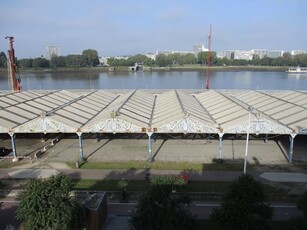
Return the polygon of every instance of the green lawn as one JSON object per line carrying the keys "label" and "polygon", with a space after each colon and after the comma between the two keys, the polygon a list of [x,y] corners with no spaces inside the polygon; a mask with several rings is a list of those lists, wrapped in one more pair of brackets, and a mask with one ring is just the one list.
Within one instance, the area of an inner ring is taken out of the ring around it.
{"label": "green lawn", "polygon": [[[188,171],[211,171],[209,170],[218,171],[239,171],[243,170],[243,164],[231,163],[225,163],[221,164],[217,163],[207,164],[200,163],[180,162],[157,162],[149,163],[145,161],[126,161],[122,162],[87,162],[83,163],[80,167],[82,169],[121,169],[126,170],[149,169],[173,170]],[[75,163],[67,163],[71,168],[75,168]],[[248,166],[250,170],[252,170],[251,166]]]}

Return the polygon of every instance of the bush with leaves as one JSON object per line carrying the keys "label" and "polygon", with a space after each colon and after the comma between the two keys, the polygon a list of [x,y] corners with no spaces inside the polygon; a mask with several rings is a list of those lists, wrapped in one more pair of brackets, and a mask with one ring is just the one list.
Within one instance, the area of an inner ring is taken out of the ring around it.
{"label": "bush with leaves", "polygon": [[221,205],[220,209],[214,209],[209,218],[218,224],[222,225],[228,229],[243,230],[247,229],[251,230],[256,229],[268,229],[268,222],[272,219],[273,213],[273,209],[268,205],[264,203],[265,197],[264,191],[261,183],[255,180],[252,176],[248,175],[243,175],[233,182],[228,191],[222,196]]}
{"label": "bush with leaves", "polygon": [[186,185],[187,181],[184,176],[170,176],[166,175],[168,176],[155,176],[151,179],[150,183],[153,185],[162,185],[165,187],[169,187],[172,191],[181,189],[182,188]]}
{"label": "bush with leaves", "polygon": [[297,208],[303,212],[304,218],[307,223],[307,192],[306,192],[298,199],[297,204]]}
{"label": "bush with leaves", "polygon": [[17,212],[17,219],[22,221],[25,229],[38,230],[42,230],[50,228],[54,230],[67,229],[81,229],[84,225],[84,214],[83,209],[81,206],[70,194],[72,187],[71,179],[66,175],[61,173],[46,179],[32,179],[27,182],[24,190],[18,196],[19,205]]}
{"label": "bush with leaves", "polygon": [[141,229],[154,230],[170,230],[174,229],[179,230],[183,230],[196,229],[197,223],[195,218],[188,209],[191,204],[190,198],[179,194],[179,196],[174,196],[172,192],[173,188],[172,184],[176,181],[178,182],[180,178],[164,176],[165,177],[154,177],[152,180],[148,190],[143,194],[139,200],[135,210],[130,220],[130,225],[133,229],[137,230]]}

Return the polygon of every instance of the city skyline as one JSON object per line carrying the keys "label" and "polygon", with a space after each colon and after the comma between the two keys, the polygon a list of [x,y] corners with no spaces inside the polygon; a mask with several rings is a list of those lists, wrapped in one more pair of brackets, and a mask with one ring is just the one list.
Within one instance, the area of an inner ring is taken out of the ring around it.
{"label": "city skyline", "polygon": [[45,47],[51,44],[55,44],[60,47],[62,55],[77,53],[89,48],[97,50],[100,56],[130,55],[140,53],[153,52],[157,50],[192,50],[193,44],[205,44],[211,24],[213,28],[211,49],[215,51],[263,49],[292,51],[290,50],[307,50],[306,36],[307,30],[304,24],[307,20],[307,0],[257,0],[246,1],[242,0],[228,1],[217,0],[167,1],[160,0],[153,2],[130,0],[122,2],[117,0],[111,2],[94,0],[90,1],[77,0],[57,1],[48,0],[44,1],[32,0],[25,1],[17,0],[13,1],[3,0],[0,3],[0,18],[2,23],[0,35],[0,51],[8,51],[8,42],[3,38],[9,35],[15,37],[15,43],[16,57],[21,58],[38,57],[45,54]]}

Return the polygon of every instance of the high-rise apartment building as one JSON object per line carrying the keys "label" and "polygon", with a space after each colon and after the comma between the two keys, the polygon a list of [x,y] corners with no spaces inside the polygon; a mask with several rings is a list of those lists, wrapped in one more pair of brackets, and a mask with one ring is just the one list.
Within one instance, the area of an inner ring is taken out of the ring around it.
{"label": "high-rise apartment building", "polygon": [[47,60],[49,60],[54,56],[58,56],[62,55],[60,53],[60,47],[58,46],[53,45],[49,45],[46,47],[47,57],[46,55]]}
{"label": "high-rise apartment building", "polygon": [[255,55],[256,55],[261,59],[267,56],[268,54],[268,50],[266,49],[253,49],[252,51],[254,56]]}
{"label": "high-rise apartment building", "polygon": [[269,50],[267,54],[267,57],[271,58],[275,58],[282,57],[284,52],[285,51],[277,50]]}
{"label": "high-rise apartment building", "polygon": [[193,50],[196,56],[199,52],[203,52],[210,51],[208,49],[203,46],[205,45],[199,44],[195,44],[197,45],[193,45]]}

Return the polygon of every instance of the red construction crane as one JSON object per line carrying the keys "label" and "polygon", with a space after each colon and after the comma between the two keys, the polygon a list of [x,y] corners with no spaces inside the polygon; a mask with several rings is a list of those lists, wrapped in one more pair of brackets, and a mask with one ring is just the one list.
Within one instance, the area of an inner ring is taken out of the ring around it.
{"label": "red construction crane", "polygon": [[211,37],[212,27],[210,24],[210,32],[208,38],[208,49],[207,64],[207,74],[206,89],[208,90],[210,87],[210,72],[211,56]]}
{"label": "red construction crane", "polygon": [[19,92],[21,89],[22,91],[21,82],[20,84],[21,80],[19,76],[18,77],[17,68],[17,60],[15,56],[15,52],[13,47],[14,37],[10,36],[7,36],[6,39],[9,39],[10,47],[10,48],[8,51],[8,61],[7,59],[9,78],[12,92]]}

